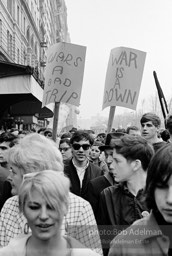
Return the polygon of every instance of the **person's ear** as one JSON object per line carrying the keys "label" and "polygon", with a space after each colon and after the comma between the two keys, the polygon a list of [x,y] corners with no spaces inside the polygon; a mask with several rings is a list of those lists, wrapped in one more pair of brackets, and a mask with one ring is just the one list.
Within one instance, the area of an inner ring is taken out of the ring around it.
{"label": "person's ear", "polygon": [[155,128],[157,128],[157,132],[159,132],[160,128],[160,125],[159,125]]}
{"label": "person's ear", "polygon": [[141,166],[141,161],[138,159],[137,159],[133,161],[133,171],[136,171],[140,169],[142,165]]}

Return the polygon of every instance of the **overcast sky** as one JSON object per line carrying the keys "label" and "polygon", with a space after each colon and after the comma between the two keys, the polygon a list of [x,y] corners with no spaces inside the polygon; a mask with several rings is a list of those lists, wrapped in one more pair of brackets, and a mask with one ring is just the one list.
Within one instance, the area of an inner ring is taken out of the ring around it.
{"label": "overcast sky", "polygon": [[[122,46],[137,49],[147,53],[146,58],[145,65],[141,87],[138,102],[137,109],[141,108],[141,103],[144,98],[149,99],[150,95],[155,95],[156,89],[153,74],[154,69],[157,73],[158,78],[167,100],[172,96],[172,0],[95,0],[65,0],[68,16],[68,28],[70,35],[71,43],[82,45],[87,47],[83,85],[82,89],[80,111],[80,117],[90,117],[98,113],[106,116],[109,112],[109,107],[102,111],[102,107],[105,79],[107,67],[111,49]],[[116,114],[127,111],[133,111],[120,107],[116,107]],[[144,105],[146,111],[149,104]]]}

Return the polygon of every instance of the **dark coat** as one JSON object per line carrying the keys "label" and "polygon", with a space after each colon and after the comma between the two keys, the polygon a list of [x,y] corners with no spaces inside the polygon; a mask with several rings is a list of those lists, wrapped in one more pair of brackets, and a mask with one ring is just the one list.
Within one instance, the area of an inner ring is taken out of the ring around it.
{"label": "dark coat", "polygon": [[12,187],[10,181],[6,180],[3,185],[3,191],[1,196],[0,197],[0,212],[5,202],[8,198],[12,197],[11,191]]}
{"label": "dark coat", "polygon": [[98,209],[99,203],[100,193],[106,188],[113,185],[114,182],[112,177],[111,177],[109,173],[108,174],[98,177],[94,179],[89,182],[88,187],[87,199],[90,203],[92,207],[96,220],[97,220]]}
{"label": "dark coat", "polygon": [[64,166],[64,172],[69,179],[70,179],[71,185],[70,191],[76,195],[77,195],[87,200],[88,185],[89,181],[93,179],[102,175],[103,175],[103,173],[101,169],[97,166],[93,164],[90,161],[88,167],[86,168],[82,184],[82,189],[80,186],[80,181],[75,167],[72,162],[72,160],[70,160],[66,162]]}
{"label": "dark coat", "polygon": [[98,215],[97,222],[99,226],[100,235],[104,254],[104,256],[108,255],[109,246],[110,246],[109,242],[121,231],[125,229],[135,221],[143,217],[142,213],[148,210],[144,202],[144,194],[143,189],[139,191],[136,197],[131,193],[130,193],[128,189],[124,183],[112,186],[111,186],[103,190],[101,194],[99,202]]}
{"label": "dark coat", "polygon": [[148,211],[148,207],[147,209],[145,202],[144,204],[144,194],[143,190],[140,190],[136,196],[129,192],[128,188],[123,184],[119,184],[107,188],[102,191],[101,193],[99,205],[99,216],[100,216],[98,224],[103,225],[124,225],[128,226],[138,219],[142,218],[142,212],[144,211]]}

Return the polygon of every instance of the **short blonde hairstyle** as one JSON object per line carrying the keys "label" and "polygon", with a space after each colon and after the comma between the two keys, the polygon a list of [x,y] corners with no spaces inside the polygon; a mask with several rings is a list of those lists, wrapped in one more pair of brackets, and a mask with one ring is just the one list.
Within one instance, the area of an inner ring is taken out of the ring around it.
{"label": "short blonde hairstyle", "polygon": [[35,191],[39,192],[41,196],[47,203],[51,208],[56,210],[60,217],[62,217],[67,209],[68,209],[69,201],[69,189],[70,183],[69,178],[65,177],[63,173],[56,172],[52,170],[44,170],[44,171],[36,173],[26,174],[20,187],[19,194],[19,210],[25,214],[24,210],[25,204],[25,203],[28,198],[32,200],[32,192]]}
{"label": "short blonde hairstyle", "polygon": [[7,153],[6,158],[9,165],[13,165],[17,167],[20,171],[22,176],[23,175],[27,173],[42,171],[47,169],[51,169],[51,170],[63,172],[64,167],[63,162],[62,156],[58,148],[58,147],[54,141],[49,139],[42,135],[36,133],[32,133],[27,135],[18,142],[20,143],[16,145],[8,150]]}

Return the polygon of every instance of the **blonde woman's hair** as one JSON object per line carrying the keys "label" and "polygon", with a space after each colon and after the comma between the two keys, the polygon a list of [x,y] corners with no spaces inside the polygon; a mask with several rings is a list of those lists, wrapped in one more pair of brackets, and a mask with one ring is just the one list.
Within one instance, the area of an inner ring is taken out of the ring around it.
{"label": "blonde woman's hair", "polygon": [[32,173],[24,175],[22,184],[21,185],[19,191],[19,210],[25,214],[24,208],[27,199],[35,201],[32,195],[32,191],[36,191],[40,193],[40,197],[44,199],[51,208],[56,210],[60,217],[65,214],[67,213],[68,206],[69,202],[69,189],[70,183],[69,178],[65,177],[63,173],[56,172],[52,170],[45,170],[41,172]]}
{"label": "blonde woman's hair", "polygon": [[42,171],[48,169],[50,169],[56,171],[63,172],[63,167],[64,169],[63,163],[62,156],[58,148],[58,147],[54,141],[49,139],[42,135],[36,133],[32,133],[27,135],[18,142],[20,143],[16,145],[8,150],[7,151],[6,158],[9,165],[13,165],[17,167],[20,171],[22,176],[23,175],[27,173]]}

